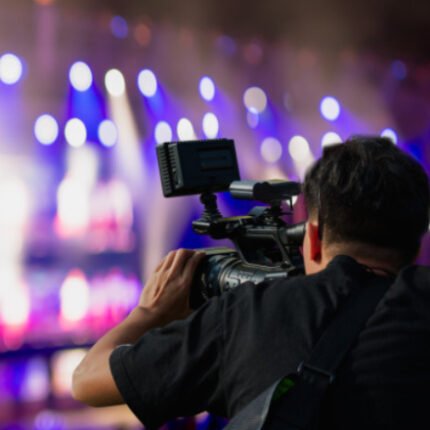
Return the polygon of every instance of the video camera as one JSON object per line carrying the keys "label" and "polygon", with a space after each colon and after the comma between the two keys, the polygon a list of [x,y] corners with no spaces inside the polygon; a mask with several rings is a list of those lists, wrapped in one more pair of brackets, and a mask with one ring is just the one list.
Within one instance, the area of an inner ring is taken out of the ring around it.
{"label": "video camera", "polygon": [[[300,183],[274,180],[260,182],[240,179],[235,149],[233,139],[214,139],[163,143],[156,146],[163,193],[165,197],[199,194],[204,210],[200,218],[192,222],[193,229],[196,233],[209,236],[214,239],[228,239],[233,242],[235,249],[216,247],[203,249],[207,256],[200,265],[191,289],[190,302],[192,308],[196,308],[206,300],[247,281],[257,284],[263,281],[281,279],[303,272],[303,260],[299,249],[302,245],[304,234],[304,224],[288,225],[281,217],[292,213],[292,198],[300,194],[301,188]],[[224,218],[218,210],[215,192],[228,191],[237,199],[257,200],[267,205],[253,207],[248,215]],[[286,211],[282,206],[285,201],[289,207]]]}

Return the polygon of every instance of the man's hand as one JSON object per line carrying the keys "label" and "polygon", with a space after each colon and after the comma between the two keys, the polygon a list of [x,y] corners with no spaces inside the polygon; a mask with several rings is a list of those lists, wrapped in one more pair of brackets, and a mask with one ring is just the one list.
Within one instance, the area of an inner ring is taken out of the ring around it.
{"label": "man's hand", "polygon": [[174,320],[186,318],[191,312],[189,305],[189,298],[190,288],[197,266],[202,260],[205,254],[198,252],[182,249],[171,252],[163,259],[147,282],[142,292],[138,306],[154,318],[154,323],[158,326],[162,326]]}
{"label": "man's hand", "polygon": [[204,254],[182,249],[170,253],[164,258],[146,284],[141,295],[138,306],[119,324],[97,341],[89,351],[75,371],[73,378],[73,395],[75,399],[94,406],[103,406],[122,403],[123,400],[113,379],[109,365],[109,358],[114,348],[120,345],[135,342],[146,332],[153,328],[162,326],[174,320],[186,317],[191,311],[189,307],[189,292],[194,273]]}

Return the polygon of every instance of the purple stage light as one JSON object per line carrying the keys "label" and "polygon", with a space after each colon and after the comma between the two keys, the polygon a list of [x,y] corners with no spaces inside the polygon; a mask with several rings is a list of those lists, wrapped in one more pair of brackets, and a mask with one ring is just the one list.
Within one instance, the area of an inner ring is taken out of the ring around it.
{"label": "purple stage light", "polygon": [[381,132],[381,136],[389,139],[395,144],[399,143],[398,142],[398,138],[397,134],[393,129],[387,128]]}
{"label": "purple stage light", "polygon": [[340,112],[341,110],[340,105],[336,98],[329,96],[328,97],[324,97],[321,101],[320,106],[320,111],[323,117],[328,120],[330,121],[334,121],[339,118]]}
{"label": "purple stage light", "polygon": [[114,16],[111,21],[110,27],[111,27],[112,34],[116,37],[122,39],[126,38],[128,35],[128,26],[127,22],[123,17],[119,16]]}
{"label": "purple stage light", "polygon": [[54,117],[48,114],[43,114],[36,119],[34,127],[34,134],[36,138],[41,144],[45,145],[49,145],[53,144],[58,137],[59,131],[59,127],[57,122]]}
{"label": "purple stage light", "polygon": [[262,156],[264,160],[270,163],[274,163],[278,161],[281,157],[283,152],[281,142],[277,139],[272,137],[268,137],[263,140],[261,145],[260,150]]}
{"label": "purple stage light", "polygon": [[203,119],[202,126],[204,133],[207,138],[216,138],[218,134],[219,130],[219,123],[218,119],[215,114],[211,113],[206,113]]}
{"label": "purple stage light", "polygon": [[161,143],[168,142],[172,140],[172,130],[170,126],[167,122],[163,121],[159,121],[161,122],[158,122],[155,128],[155,139],[157,143]]}
{"label": "purple stage light", "polygon": [[93,81],[93,76],[90,68],[85,62],[80,61],[74,63],[71,67],[69,73],[69,79],[72,86],[78,91],[84,91],[88,90],[91,86]]}
{"label": "purple stage light", "polygon": [[21,60],[15,55],[11,53],[6,53],[0,57],[0,79],[3,83],[8,85],[12,85],[16,83],[21,79],[23,72],[23,66]]}
{"label": "purple stage light", "polygon": [[118,131],[116,125],[110,120],[105,120],[100,123],[98,130],[98,136],[100,141],[104,146],[108,147],[112,147],[117,143],[118,137]]}
{"label": "purple stage light", "polygon": [[199,87],[199,91],[202,98],[207,101],[212,101],[215,95],[215,85],[213,81],[210,77],[205,76],[200,80]]}
{"label": "purple stage light", "polygon": [[261,88],[257,87],[249,87],[245,92],[243,98],[243,102],[248,111],[255,113],[262,113],[266,109],[267,105],[267,97],[265,93]]}
{"label": "purple stage light", "polygon": [[79,118],[74,118],[69,120],[66,124],[65,129],[65,135],[66,139],[70,146],[75,147],[79,147],[85,144],[87,137],[87,131],[85,125]]}
{"label": "purple stage light", "polygon": [[155,75],[150,69],[145,69],[139,73],[137,81],[138,87],[142,94],[146,97],[152,97],[156,94],[158,86],[157,80]]}

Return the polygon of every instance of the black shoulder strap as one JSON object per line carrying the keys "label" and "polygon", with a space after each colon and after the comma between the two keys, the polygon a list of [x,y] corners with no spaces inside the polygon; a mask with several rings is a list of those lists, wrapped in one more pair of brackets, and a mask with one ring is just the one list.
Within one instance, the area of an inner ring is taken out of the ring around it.
{"label": "black shoulder strap", "polygon": [[[259,430],[263,428],[267,430],[289,430],[310,429],[315,422],[325,393],[329,385],[335,379],[335,373],[341,362],[356,340],[359,333],[392,282],[391,278],[376,277],[369,285],[356,289],[346,300],[313,349],[307,361],[301,363],[296,373],[280,379],[251,402],[230,421],[227,430]],[[274,400],[286,385],[290,387],[286,395],[282,395],[278,400]]]}

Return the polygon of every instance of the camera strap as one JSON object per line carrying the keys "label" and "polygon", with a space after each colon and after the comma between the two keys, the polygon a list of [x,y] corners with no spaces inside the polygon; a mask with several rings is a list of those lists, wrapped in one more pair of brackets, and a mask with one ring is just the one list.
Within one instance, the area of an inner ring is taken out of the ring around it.
{"label": "camera strap", "polygon": [[225,430],[295,430],[316,429],[321,405],[328,388],[335,378],[335,372],[356,340],[360,332],[392,282],[393,278],[377,276],[368,286],[358,288],[350,294],[346,301],[340,308],[314,347],[307,361],[303,361],[295,372],[279,379],[247,405],[236,415],[230,421]]}

